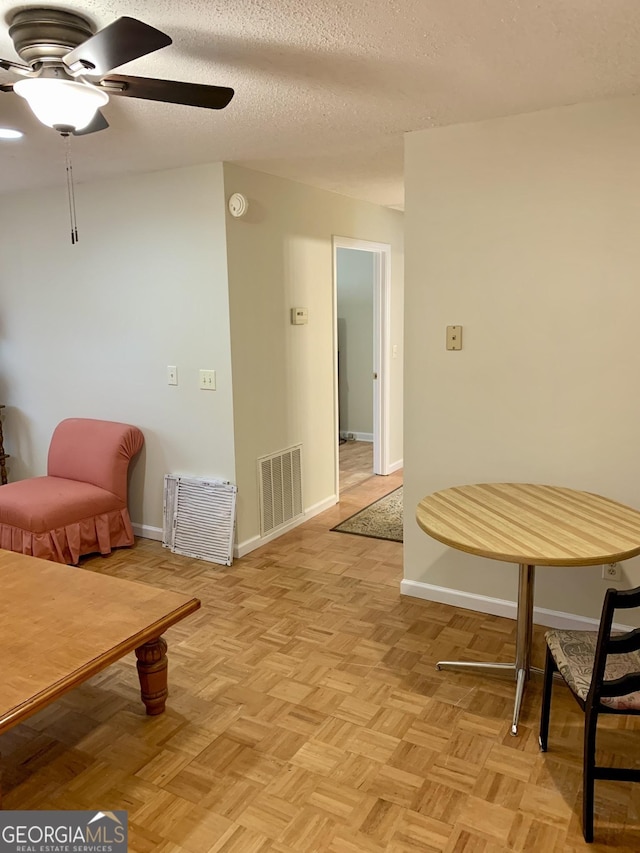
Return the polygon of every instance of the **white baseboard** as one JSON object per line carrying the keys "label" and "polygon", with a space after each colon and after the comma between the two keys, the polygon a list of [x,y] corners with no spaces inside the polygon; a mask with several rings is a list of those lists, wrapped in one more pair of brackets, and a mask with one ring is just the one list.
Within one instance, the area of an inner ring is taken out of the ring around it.
{"label": "white baseboard", "polygon": [[263,537],[256,536],[234,546],[234,557],[239,558],[276,539],[305,522],[335,505],[338,501],[336,494],[332,496],[308,508],[304,511],[304,515],[287,524],[282,526]]}
{"label": "white baseboard", "polygon": [[[234,546],[234,557],[238,558],[279,537],[320,513],[334,506],[338,501],[338,496],[334,495],[305,510],[304,515],[288,524],[281,527],[264,537],[257,536],[238,544]],[[132,527],[135,535],[141,537],[162,542],[163,534],[162,528],[132,523]]]}
{"label": "white baseboard", "polygon": [[135,535],[140,537],[158,541],[162,541],[163,536],[163,532],[162,528],[154,527],[147,525],[143,525],[132,522],[132,527]]}
{"label": "white baseboard", "polygon": [[403,459],[401,459],[393,463],[388,466],[388,473],[390,474],[402,468],[403,468]]}
{"label": "white baseboard", "polygon": [[367,442],[374,442],[374,437],[372,433],[355,432],[348,430],[346,431],[340,431],[340,437],[349,440],[347,437],[349,435],[353,435],[354,439],[352,440]]}
{"label": "white baseboard", "polygon": [[[517,606],[516,602],[434,585],[403,579],[401,583],[401,594],[426,600],[455,606],[483,613],[515,619],[517,614]],[[538,607],[534,607],[533,620],[535,624],[558,629],[571,630],[597,630],[599,623],[598,619]],[[622,631],[631,630],[630,626],[614,624],[614,629]]]}

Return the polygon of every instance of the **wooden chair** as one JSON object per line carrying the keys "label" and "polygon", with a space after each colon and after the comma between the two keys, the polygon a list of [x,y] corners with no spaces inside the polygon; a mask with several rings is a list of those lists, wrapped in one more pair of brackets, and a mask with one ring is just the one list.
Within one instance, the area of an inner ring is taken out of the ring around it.
{"label": "wooden chair", "polygon": [[543,690],[539,741],[541,750],[546,752],[549,723],[551,695],[554,673],[558,670],[585,714],[583,764],[583,833],[586,842],[593,842],[594,802],[594,783],[596,779],[627,781],[640,781],[640,769],[596,765],[596,733],[599,714],[640,714],[640,628],[611,636],[614,610],[640,607],[640,587],[629,590],[608,589],[605,595],[598,632],[553,630],[546,634],[547,649]]}

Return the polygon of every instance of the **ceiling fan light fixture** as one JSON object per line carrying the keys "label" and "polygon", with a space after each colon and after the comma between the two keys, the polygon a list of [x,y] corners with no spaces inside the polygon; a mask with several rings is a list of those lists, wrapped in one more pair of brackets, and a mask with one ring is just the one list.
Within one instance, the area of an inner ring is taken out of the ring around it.
{"label": "ceiling fan light fixture", "polygon": [[17,81],[13,86],[14,91],[27,101],[36,118],[44,124],[52,128],[63,127],[81,130],[88,126],[99,109],[108,103],[109,99],[107,93],[89,85],[75,81],[50,78],[31,78]]}

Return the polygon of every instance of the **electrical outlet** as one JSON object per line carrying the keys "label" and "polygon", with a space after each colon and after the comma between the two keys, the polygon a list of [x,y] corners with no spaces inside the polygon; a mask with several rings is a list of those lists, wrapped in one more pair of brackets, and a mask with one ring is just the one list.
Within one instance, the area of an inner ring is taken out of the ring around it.
{"label": "electrical outlet", "polygon": [[602,578],[609,581],[621,581],[621,567],[619,563],[615,562],[608,564],[604,564],[602,567]]}

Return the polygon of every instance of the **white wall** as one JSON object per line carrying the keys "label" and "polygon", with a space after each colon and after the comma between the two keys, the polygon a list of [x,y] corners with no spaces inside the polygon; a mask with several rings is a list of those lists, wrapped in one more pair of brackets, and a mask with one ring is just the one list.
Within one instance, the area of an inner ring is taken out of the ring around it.
{"label": "white wall", "polygon": [[[0,400],[5,403],[5,448],[11,455],[11,480],[45,472],[50,432],[66,416],[84,416],[131,422],[143,428],[146,447],[134,467],[130,505],[133,522],[152,528],[161,529],[163,474],[173,472],[235,479],[229,325],[222,165],[218,164],[116,179],[77,187],[78,245],[70,246],[65,192],[62,188],[3,197],[0,209],[0,275],[2,298],[0,338]],[[217,374],[217,392],[198,391],[198,368],[214,368]],[[166,369],[169,364],[178,366],[179,386],[167,386]]]}
{"label": "white wall", "polygon": [[[515,599],[517,569],[507,564],[492,562],[449,549],[422,534],[415,522],[415,506],[421,495],[456,484],[486,481],[524,481],[556,484],[595,492],[640,508],[638,433],[640,410],[637,320],[640,312],[640,101],[634,98],[569,107],[520,116],[409,134],[406,141],[406,267],[405,578],[503,599]],[[606,584],[597,568],[538,568],[536,604],[549,609],[598,617]],[[445,325],[463,324],[463,351],[445,351]],[[626,585],[640,584],[639,558],[624,563]]]}
{"label": "white wall", "polygon": [[340,366],[339,373],[339,424],[341,433],[357,433],[373,436],[373,343],[374,255],[370,252],[339,247],[336,251],[337,289],[338,344]]}
{"label": "white wall", "polygon": [[[391,343],[402,347],[403,267],[403,217],[401,213],[233,165],[224,164],[225,193],[242,192],[249,200],[249,213],[241,219],[227,218],[227,231],[234,395],[234,413],[238,491],[238,543],[254,542],[259,535],[259,513],[256,459],[300,442],[304,445],[303,502],[308,511],[336,499],[334,409],[334,375],[332,235],[389,243],[392,247]],[[391,360],[391,463],[402,458],[402,359]],[[308,307],[309,324],[292,327],[289,320],[290,307]]]}

